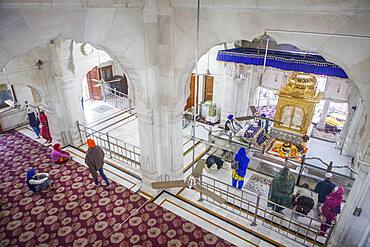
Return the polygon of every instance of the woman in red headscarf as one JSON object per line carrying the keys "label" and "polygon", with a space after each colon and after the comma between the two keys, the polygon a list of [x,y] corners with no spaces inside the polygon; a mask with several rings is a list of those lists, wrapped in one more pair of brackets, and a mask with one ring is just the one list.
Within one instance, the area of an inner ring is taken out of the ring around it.
{"label": "woman in red headscarf", "polygon": [[48,124],[48,120],[46,114],[42,111],[41,110],[39,118],[42,126],[41,129],[41,136],[48,142],[46,143],[50,143],[52,142],[52,138],[50,132]]}
{"label": "woman in red headscarf", "polygon": [[65,151],[61,150],[60,145],[61,144],[58,143],[54,144],[53,149],[51,153],[51,158],[54,163],[58,164],[62,164],[67,162],[67,161],[71,159],[70,153]]}
{"label": "woman in red headscarf", "polygon": [[321,208],[321,211],[322,215],[325,219],[325,224],[322,223],[320,227],[320,234],[324,236],[327,230],[335,219],[338,214],[340,213],[342,200],[344,192],[344,188],[342,187],[336,187],[333,192],[330,193],[327,197]]}

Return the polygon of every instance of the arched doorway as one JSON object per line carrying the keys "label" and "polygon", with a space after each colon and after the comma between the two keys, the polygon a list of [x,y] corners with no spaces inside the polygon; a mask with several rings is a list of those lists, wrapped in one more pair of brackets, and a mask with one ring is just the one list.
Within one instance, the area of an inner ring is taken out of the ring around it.
{"label": "arched doorway", "polygon": [[[213,76],[216,82],[218,73],[221,83],[219,98],[214,90],[212,101],[222,102],[220,112],[224,106],[233,111],[227,112],[237,117],[252,115],[247,106],[253,105],[257,107],[258,111],[267,115],[266,107],[276,108],[278,99],[274,98],[277,91],[285,85],[292,74],[290,70],[277,69],[267,65],[264,70],[253,64],[240,64],[236,62],[231,65],[224,61],[219,62],[213,61],[216,66],[222,65],[219,71],[212,71],[212,65],[208,64],[210,54],[206,54],[198,60],[199,65],[200,77],[204,76],[203,83],[201,78],[198,92],[188,93],[194,80],[186,82],[186,92],[191,96],[198,95],[199,115],[210,112],[202,110],[205,99],[203,90],[207,87],[205,82],[209,76]],[[335,144],[331,145],[332,150],[324,149],[329,145],[327,141],[321,140],[309,143],[306,162],[304,174],[300,172],[299,164],[292,170],[296,178],[297,188],[307,183],[310,188],[314,189],[317,182],[324,178],[325,173],[329,169],[334,175],[336,184],[346,186],[347,194],[354,182],[351,176],[351,157],[346,157],[340,154],[340,150],[336,149]],[[346,118],[348,107],[351,103],[349,97],[351,88],[348,82],[327,75],[323,77],[318,76],[317,89],[326,92],[326,96],[316,108],[316,112],[323,111],[325,101],[330,103],[326,113],[322,113],[323,123],[328,125],[328,118],[336,118],[336,121],[344,123],[342,115]],[[227,162],[228,158],[223,154],[231,151],[234,155],[242,145],[237,135],[235,139],[228,136],[215,135],[203,140],[210,144],[211,148],[203,158],[207,158],[212,155],[225,160],[227,173],[222,169],[216,171],[212,170],[204,172],[206,175],[229,184],[231,180],[231,171]],[[263,160],[262,156],[256,157],[254,153],[250,153],[252,160],[249,164],[247,174],[245,179],[246,185],[244,189],[255,193],[259,192],[255,188],[263,188],[265,196],[268,197],[269,183],[260,182],[271,180],[279,172],[274,160]],[[253,48],[260,49],[262,57],[266,48],[266,42],[255,41],[250,42],[240,41],[230,43],[225,46],[220,46],[219,50],[224,50],[240,48]],[[291,53],[304,53],[293,45],[273,45],[269,47],[280,52],[284,51]],[[216,130],[209,121],[205,121],[207,116],[202,119],[198,119],[197,126],[206,124],[208,129]],[[344,168],[330,169],[330,161],[334,161],[334,166],[344,166]],[[273,158],[268,148],[261,153],[268,153],[269,158]],[[202,128],[199,128],[197,138],[201,138]],[[258,48],[253,46],[256,42],[262,44]],[[312,122],[311,129],[319,122]],[[311,136],[309,140],[319,140],[315,137]],[[258,124],[259,119],[255,118],[254,124]],[[250,150],[249,143],[243,146]],[[317,157],[325,161],[324,165]],[[267,116],[274,119],[274,114]],[[270,163],[263,168],[263,163]],[[221,132],[223,125],[217,130]],[[240,197],[240,192],[234,194]],[[341,116],[338,116],[337,112],[341,112]],[[218,118],[222,119],[222,112]],[[335,159],[342,156],[344,159]],[[214,56],[217,58],[218,50]],[[206,68],[203,72],[201,66]],[[312,52],[306,51],[307,55]],[[207,137],[209,132],[205,131]],[[318,223],[321,220],[317,218]]]}

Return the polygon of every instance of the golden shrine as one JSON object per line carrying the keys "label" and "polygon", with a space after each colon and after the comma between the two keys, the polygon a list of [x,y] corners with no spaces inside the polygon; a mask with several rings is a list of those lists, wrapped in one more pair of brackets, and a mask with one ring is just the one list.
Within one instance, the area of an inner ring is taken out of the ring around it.
{"label": "golden shrine", "polygon": [[291,76],[289,77],[287,83],[276,93],[278,96],[278,102],[276,108],[275,119],[274,128],[296,133],[301,136],[307,135],[307,133],[313,117],[315,106],[321,99],[323,96],[323,92],[317,92],[317,81],[314,75],[301,72],[296,72]]}

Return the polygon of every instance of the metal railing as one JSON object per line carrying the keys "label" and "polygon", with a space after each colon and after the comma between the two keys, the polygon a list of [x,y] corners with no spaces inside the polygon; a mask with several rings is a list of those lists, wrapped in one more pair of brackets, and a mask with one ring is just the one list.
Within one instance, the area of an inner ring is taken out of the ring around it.
{"label": "metal railing", "polygon": [[[200,200],[205,200],[228,211],[248,220],[252,221],[251,226],[255,226],[261,224],[269,229],[287,237],[288,238],[300,244],[307,246],[325,246],[329,240],[334,224],[330,225],[323,222],[319,219],[306,215],[302,214],[291,209],[275,203],[262,196],[249,191],[237,189],[228,184],[203,174],[201,175],[200,182],[202,186],[226,199],[227,203],[225,204],[220,204],[205,195],[200,194]],[[328,228],[327,234],[323,235],[320,235],[320,226],[325,224]],[[274,208],[278,209],[279,208],[284,210],[283,214],[276,212]]]}
{"label": "metal railing", "polygon": [[103,84],[102,86],[103,90],[103,98],[104,100],[117,108],[119,108],[124,111],[129,111],[130,115],[131,114],[133,107],[132,100],[129,99],[128,95],[125,94],[119,91],[115,88],[110,88],[107,84]]}
{"label": "metal railing", "polygon": [[[354,180],[353,176],[350,176],[333,171],[333,168],[342,168],[347,169],[353,174],[359,173],[348,166],[334,166],[332,161],[328,164],[321,159],[317,157],[307,157],[305,155],[298,157],[289,157],[285,158],[285,162],[289,162],[299,167],[300,167],[298,177],[299,175],[297,182],[299,182],[300,178],[303,174],[304,168],[310,168],[322,171],[323,173],[327,172],[331,172],[336,176],[353,182]],[[219,130],[208,129],[209,135],[207,144],[219,148],[221,148],[213,143],[218,139],[222,140],[228,143],[229,146],[227,151],[232,151],[230,146],[236,146],[237,148],[244,147],[252,151],[256,154],[263,155],[267,152],[267,146],[259,147],[252,143],[243,141],[243,142],[232,139],[232,137],[228,135],[221,131],[221,135],[213,135],[214,132],[219,132]],[[315,160],[315,159],[320,161],[327,168],[320,167],[316,165],[307,162],[307,160]],[[223,134],[225,137],[224,139]]]}
{"label": "metal railing", "polygon": [[140,148],[131,144],[122,141],[116,138],[111,136],[107,133],[102,132],[85,126],[77,121],[77,127],[79,132],[81,143],[85,144],[88,138],[95,140],[96,144],[100,146],[108,153],[110,158],[122,161],[129,166],[137,171],[141,171],[140,154]]}

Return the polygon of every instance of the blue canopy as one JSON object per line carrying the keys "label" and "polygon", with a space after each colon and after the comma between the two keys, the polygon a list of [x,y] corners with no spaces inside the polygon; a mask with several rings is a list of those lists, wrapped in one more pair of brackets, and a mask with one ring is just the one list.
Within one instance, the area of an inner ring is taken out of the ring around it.
{"label": "blue canopy", "polygon": [[[318,54],[312,53],[305,53],[271,50],[267,51],[266,66],[289,71],[294,71],[331,76],[342,78],[349,78],[342,68],[332,63],[326,61],[323,57]],[[263,66],[264,63],[265,49],[245,48],[234,48],[232,49],[222,50],[218,51],[217,60],[221,61],[254,65]]]}

